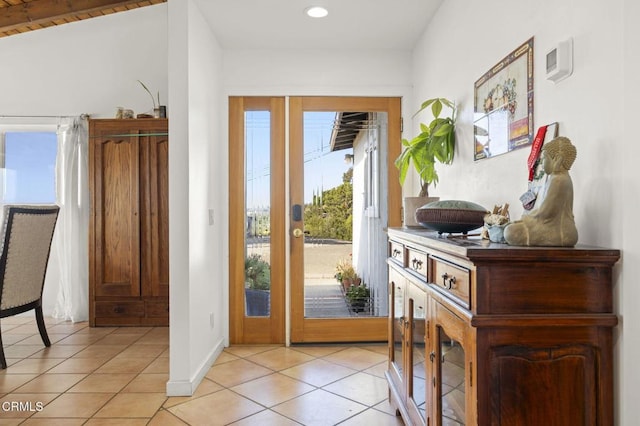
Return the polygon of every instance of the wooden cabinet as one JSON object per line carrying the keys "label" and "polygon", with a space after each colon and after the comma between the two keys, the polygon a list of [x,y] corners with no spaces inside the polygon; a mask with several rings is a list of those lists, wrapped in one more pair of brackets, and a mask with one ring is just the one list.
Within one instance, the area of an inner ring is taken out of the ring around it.
{"label": "wooden cabinet", "polygon": [[94,119],[89,121],[89,179],[91,198],[91,209],[89,234],[90,302],[90,325],[168,325],[169,264],[168,253],[168,123],[166,119],[136,119],[128,120]]}
{"label": "wooden cabinet", "polygon": [[473,238],[447,238],[421,230],[389,229],[389,272],[392,306],[390,317],[390,362],[387,374],[391,402],[407,425],[613,425],[612,331],[617,322],[612,307],[612,270],[620,251],[586,246],[571,248],[514,247]]}

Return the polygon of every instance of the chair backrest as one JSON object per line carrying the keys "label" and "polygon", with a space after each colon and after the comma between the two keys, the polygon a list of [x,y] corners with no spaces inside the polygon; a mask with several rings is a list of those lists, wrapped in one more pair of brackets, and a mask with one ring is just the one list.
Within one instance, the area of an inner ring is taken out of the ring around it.
{"label": "chair backrest", "polygon": [[34,302],[41,298],[52,240],[59,209],[57,205],[4,205],[3,222],[0,262],[0,311],[18,307]]}

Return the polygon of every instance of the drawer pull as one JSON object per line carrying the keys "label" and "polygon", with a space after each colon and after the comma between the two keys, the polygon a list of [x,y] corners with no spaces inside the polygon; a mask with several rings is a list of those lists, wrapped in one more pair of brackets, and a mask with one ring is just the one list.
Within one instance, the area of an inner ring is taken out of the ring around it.
{"label": "drawer pull", "polygon": [[393,249],[392,252],[392,256],[393,258],[397,258],[401,253],[401,251],[397,249]]}
{"label": "drawer pull", "polygon": [[120,314],[118,313],[123,313],[124,311],[123,307],[119,306],[114,306],[113,311],[115,313]]}
{"label": "drawer pull", "polygon": [[432,362],[433,364],[435,357],[435,353],[433,350],[429,355],[430,362]]}
{"label": "drawer pull", "polygon": [[450,290],[455,287],[454,286],[456,282],[456,278],[455,276],[451,276],[446,273],[445,273],[441,276],[443,280],[443,287],[449,290]]}
{"label": "drawer pull", "polygon": [[415,257],[412,261],[412,269],[415,269],[413,270],[418,271],[422,269],[423,261],[420,260],[416,258]]}

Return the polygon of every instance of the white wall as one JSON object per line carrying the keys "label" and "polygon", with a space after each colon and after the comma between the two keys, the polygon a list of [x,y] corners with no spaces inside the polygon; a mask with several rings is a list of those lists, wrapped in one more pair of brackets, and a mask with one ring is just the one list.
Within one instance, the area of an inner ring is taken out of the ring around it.
{"label": "white wall", "polygon": [[637,133],[635,127],[640,116],[640,105],[638,101],[640,94],[640,57],[639,53],[640,39],[640,28],[637,24],[640,17],[640,2],[633,0],[623,0],[623,15],[624,41],[622,45],[624,62],[623,93],[622,105],[624,110],[621,115],[623,122],[622,144],[623,150],[619,151],[617,167],[621,167],[621,194],[613,206],[623,211],[622,230],[623,268],[615,290],[619,307],[620,321],[616,352],[618,362],[616,366],[618,380],[616,390],[618,401],[620,425],[630,425],[638,422],[640,415],[640,407],[637,403],[636,395],[640,394],[640,369],[637,365],[640,354],[640,311],[637,304],[640,299],[640,288],[637,284],[637,278],[640,274],[640,243],[637,237],[637,218],[637,213],[640,209],[640,186],[637,173],[640,154],[640,146],[637,142]]}
{"label": "white wall", "polygon": [[[227,206],[224,167],[219,167],[218,162],[227,157],[225,153],[226,141],[221,139],[220,123],[222,97],[220,93],[221,51],[215,37],[192,0],[184,1],[169,1],[169,57],[170,97],[176,108],[170,111],[170,202],[170,257],[171,261],[170,316],[170,379],[166,387],[168,395],[191,395],[208,370],[213,361],[223,348],[227,319],[226,310],[226,287],[221,273],[228,265],[222,243],[227,230],[221,224],[220,214]],[[213,224],[208,223],[210,208],[213,214]]]}
{"label": "white wall", "polygon": [[[166,38],[167,30],[166,5],[159,5],[39,30],[0,39],[0,115],[76,115],[88,113],[95,117],[113,117],[118,106],[130,108],[137,112],[145,112],[153,108],[152,101],[136,80],[141,80],[155,93],[159,90],[162,103],[167,103],[167,57]],[[52,250],[43,297],[43,308],[45,315],[50,315],[54,309],[58,288],[59,274],[57,253]]]}
{"label": "white wall", "polygon": [[[438,96],[451,98],[460,105],[457,152],[453,165],[438,167],[441,183],[430,193],[445,199],[464,199],[477,202],[488,208],[507,202],[512,206],[513,219],[519,218],[523,210],[518,198],[526,189],[527,177],[526,160],[530,150],[524,149],[497,157],[474,162],[472,116],[475,81],[506,55],[534,35],[534,121],[536,127],[555,121],[560,122],[560,134],[569,137],[577,147],[578,157],[571,171],[575,192],[574,209],[581,243],[591,244],[622,249],[624,260],[616,265],[615,294],[615,309],[622,321],[617,329],[615,390],[617,424],[634,424],[640,415],[640,407],[634,401],[640,392],[640,383],[636,361],[640,356],[637,303],[640,299],[637,287],[632,279],[639,272],[627,273],[629,267],[638,268],[638,242],[626,237],[635,224],[630,214],[638,204],[637,177],[630,174],[637,168],[638,150],[636,137],[624,124],[637,122],[638,73],[640,67],[637,50],[640,33],[636,24],[639,14],[639,7],[630,0],[614,0],[605,3],[597,0],[498,0],[490,2],[472,2],[461,0],[448,0],[442,4],[414,52],[414,111],[422,100]],[[555,85],[544,77],[546,51],[569,36],[574,38],[574,74]]]}

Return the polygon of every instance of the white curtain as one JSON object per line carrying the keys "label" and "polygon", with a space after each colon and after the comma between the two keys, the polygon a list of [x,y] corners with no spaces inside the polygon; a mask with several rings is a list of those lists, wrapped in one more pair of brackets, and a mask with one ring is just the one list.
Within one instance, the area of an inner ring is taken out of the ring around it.
{"label": "white curtain", "polygon": [[87,121],[84,117],[62,118],[58,127],[58,151],[56,169],[57,202],[60,208],[56,231],[58,235],[53,242],[59,261],[60,275],[59,290],[52,317],[75,322],[86,321],[88,317],[88,237],[89,215],[88,162],[88,144]]}

